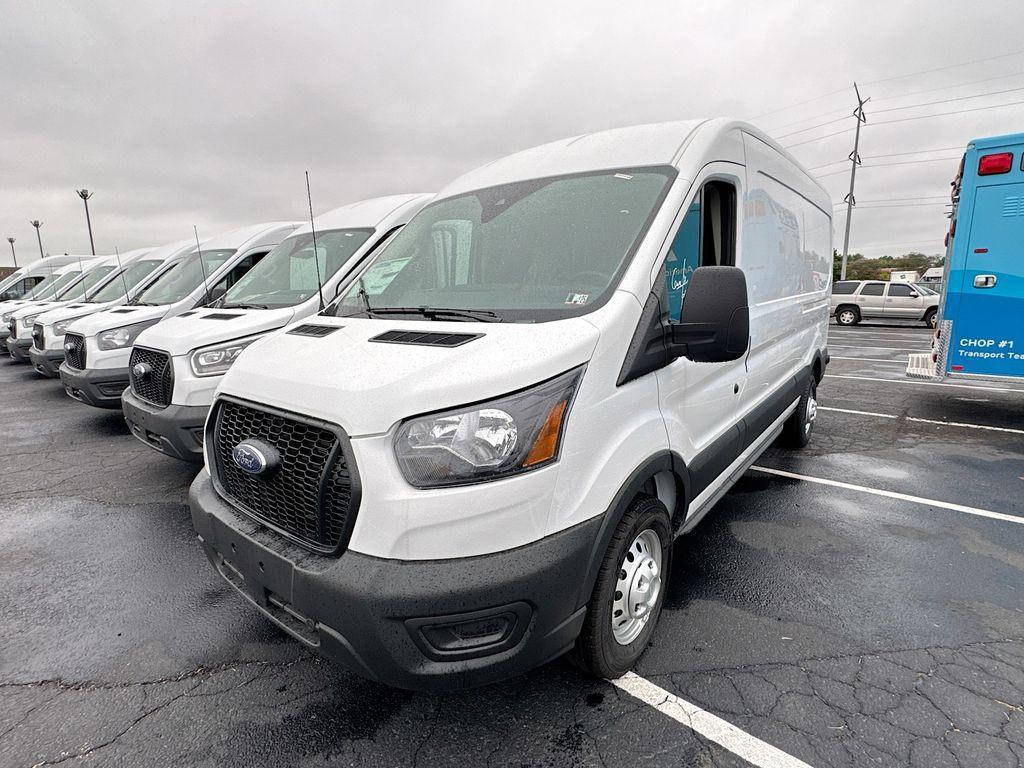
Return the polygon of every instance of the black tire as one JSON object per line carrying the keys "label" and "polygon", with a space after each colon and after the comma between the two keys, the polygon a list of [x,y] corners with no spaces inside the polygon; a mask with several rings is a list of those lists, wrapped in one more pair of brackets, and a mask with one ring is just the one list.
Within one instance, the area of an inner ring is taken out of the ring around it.
{"label": "black tire", "polygon": [[[670,516],[665,506],[656,498],[642,495],[634,501],[617,526],[604,556],[588,606],[585,621],[573,653],[573,660],[586,671],[599,678],[619,678],[631,669],[646,649],[659,618],[671,570],[673,536]],[[618,579],[626,558],[628,549],[639,535],[649,529],[655,532],[661,544],[661,556],[662,560],[660,589],[655,606],[649,613],[646,623],[633,641],[623,646],[615,639],[612,626],[612,613]]]}
{"label": "black tire", "polygon": [[925,314],[923,321],[927,327],[934,329],[936,328],[937,309],[933,307],[928,310]]}
{"label": "black tire", "polygon": [[850,326],[858,324],[861,320],[861,316],[858,308],[854,306],[842,306],[837,309],[835,314],[837,325],[844,326]]}
{"label": "black tire", "polygon": [[817,410],[816,391],[816,383],[813,376],[800,399],[796,409],[786,421],[783,428],[782,439],[785,446],[794,449],[801,449],[809,443]]}

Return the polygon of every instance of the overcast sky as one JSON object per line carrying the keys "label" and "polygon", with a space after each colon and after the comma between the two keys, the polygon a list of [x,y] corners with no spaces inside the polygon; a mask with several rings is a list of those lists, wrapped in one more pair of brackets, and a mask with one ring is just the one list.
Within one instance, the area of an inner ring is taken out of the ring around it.
{"label": "overcast sky", "polygon": [[[859,173],[851,249],[871,256],[915,250],[938,253],[947,224],[943,206],[962,146],[974,136],[1024,131],[1024,104],[882,125],[875,122],[1024,100],[1024,4],[1020,0],[896,2],[782,2],[493,2],[298,3],[169,3],[4,1],[0,40],[0,237],[15,236],[20,262],[39,256],[30,219],[42,219],[43,248],[50,253],[88,252],[89,243],[78,186],[95,191],[90,204],[98,253],[158,244],[189,237],[194,223],[203,237],[253,222],[306,217],[303,170],[310,169],[316,212],[374,195],[437,189],[461,173],[503,155],[553,139],[614,126],[720,115],[751,119],[787,145],[853,127],[852,118],[830,122],[855,106],[851,83],[856,78],[872,98],[860,147],[865,166]],[[792,148],[808,168],[844,159],[852,148],[852,131]],[[848,186],[848,167],[837,163],[817,169],[837,202]],[[1011,92],[901,110],[892,108],[996,91]],[[835,217],[836,245],[842,247],[843,213]],[[794,108],[774,111],[839,89],[844,91]],[[946,151],[868,159],[933,148]],[[1001,58],[951,68],[947,65],[997,56]],[[949,160],[868,167],[938,157]],[[0,264],[11,264],[10,250],[3,249]]]}

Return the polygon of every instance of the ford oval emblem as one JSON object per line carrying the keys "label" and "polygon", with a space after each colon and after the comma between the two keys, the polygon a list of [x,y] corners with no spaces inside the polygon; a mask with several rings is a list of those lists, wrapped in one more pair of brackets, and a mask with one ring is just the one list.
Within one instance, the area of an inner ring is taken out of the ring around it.
{"label": "ford oval emblem", "polygon": [[153,371],[148,364],[142,363],[137,363],[132,368],[132,374],[137,378],[143,380],[147,379]]}
{"label": "ford oval emblem", "polygon": [[258,441],[243,441],[232,449],[232,460],[242,471],[255,476],[267,474],[276,468],[279,462],[279,455],[273,447]]}

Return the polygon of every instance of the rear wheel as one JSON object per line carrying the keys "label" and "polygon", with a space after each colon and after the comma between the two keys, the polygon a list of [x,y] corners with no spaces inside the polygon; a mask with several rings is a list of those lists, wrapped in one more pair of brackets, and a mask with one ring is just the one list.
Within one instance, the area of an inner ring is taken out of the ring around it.
{"label": "rear wheel", "polygon": [[576,662],[593,675],[603,678],[617,678],[629,671],[646,649],[660,614],[671,566],[672,548],[671,519],[665,506],[655,498],[644,496],[634,501],[617,526],[603,560],[587,610],[586,618],[574,652]]}
{"label": "rear wheel", "polygon": [[788,448],[798,449],[805,447],[809,442],[817,412],[816,389],[816,381],[812,378],[804,393],[801,397],[796,409],[786,422],[783,428],[783,441]]}
{"label": "rear wheel", "polygon": [[937,309],[933,307],[928,310],[925,315],[923,319],[924,323],[931,329],[935,329],[937,322]]}
{"label": "rear wheel", "polygon": [[861,319],[859,311],[856,307],[841,307],[836,312],[836,321],[838,325],[845,326],[849,326],[857,324]]}

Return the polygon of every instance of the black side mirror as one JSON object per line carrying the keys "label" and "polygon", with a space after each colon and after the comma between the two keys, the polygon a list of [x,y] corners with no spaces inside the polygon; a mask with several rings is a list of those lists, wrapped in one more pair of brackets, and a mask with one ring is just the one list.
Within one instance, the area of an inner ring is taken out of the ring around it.
{"label": "black side mirror", "polygon": [[684,356],[695,362],[723,362],[737,360],[745,355],[749,346],[749,311],[747,286],[744,273],[737,267],[699,267],[693,271],[689,280],[679,323],[670,323],[666,329],[668,351],[672,358]]}

